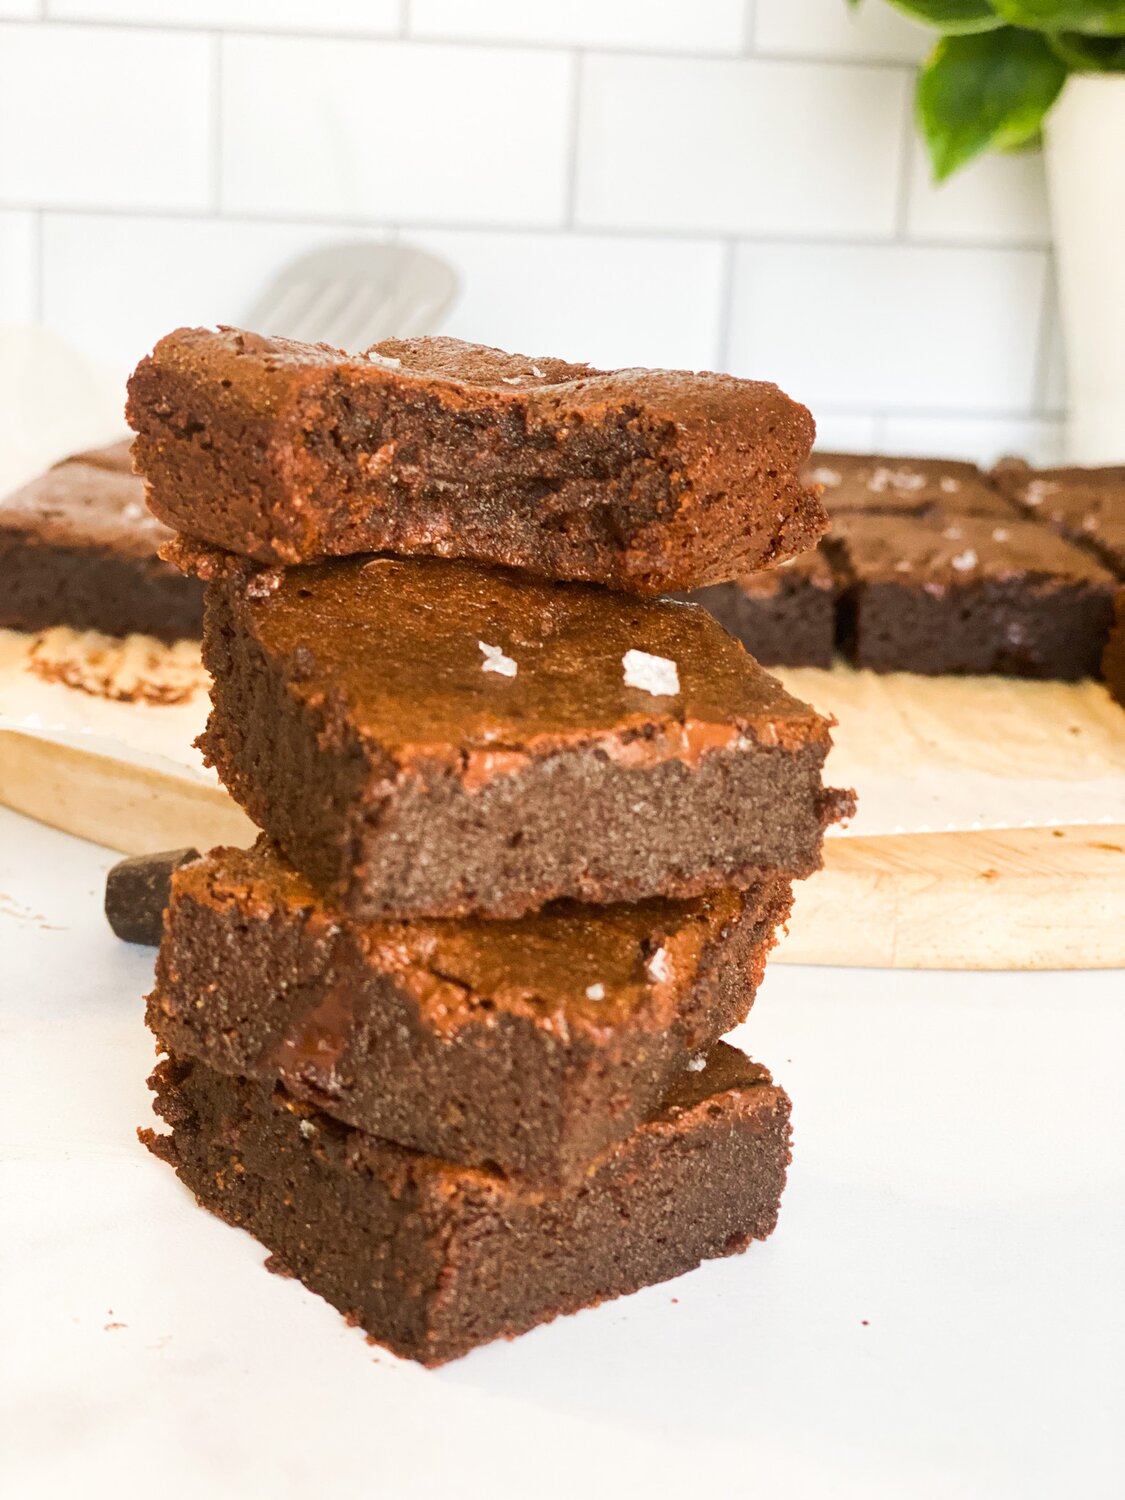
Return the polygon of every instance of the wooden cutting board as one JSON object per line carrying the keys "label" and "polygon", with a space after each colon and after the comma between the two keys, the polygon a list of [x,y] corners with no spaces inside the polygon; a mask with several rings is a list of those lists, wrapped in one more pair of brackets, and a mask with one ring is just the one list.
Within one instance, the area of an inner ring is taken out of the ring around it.
{"label": "wooden cutting board", "polygon": [[[902,968],[996,969],[1101,968],[1125,966],[1125,827],[1089,827],[837,838],[826,840],[824,870],[800,885],[789,931],[775,954],[778,962]],[[204,849],[220,843],[248,845],[257,831],[221,790],[60,743],[9,732],[0,732],[0,800],[34,818],[127,854],[192,845]]]}

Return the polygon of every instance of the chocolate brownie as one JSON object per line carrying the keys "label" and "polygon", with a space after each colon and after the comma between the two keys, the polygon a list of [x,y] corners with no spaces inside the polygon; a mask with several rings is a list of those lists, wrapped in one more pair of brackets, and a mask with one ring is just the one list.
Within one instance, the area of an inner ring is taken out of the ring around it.
{"label": "chocolate brownie", "polygon": [[700,1071],[683,1073],[653,1117],[592,1162],[581,1184],[547,1193],[489,1170],[458,1166],[354,1130],[284,1092],[213,1071],[198,1061],[169,1057],[153,1075],[157,1111],[172,1128],[171,1136],[140,1133],[153,1152],[170,1163],[203,1206],[255,1235],[270,1251],[269,1268],[296,1276],[379,1342],[426,1365],[437,1365],[499,1337],[513,1337],[537,1324],[686,1272],[706,1259],[736,1253],[774,1229],[789,1158],[789,1100],[764,1069],[720,1043]]}
{"label": "chocolate brownie", "polygon": [[704,607],[741,642],[757,661],[766,665],[831,667],[834,652],[836,581],[825,555],[816,549],[775,567],[729,583],[712,585],[687,596]]}
{"label": "chocolate brownie", "polygon": [[1125,587],[1120,587],[1115,596],[1115,611],[1114,622],[1109,633],[1102,659],[1102,673],[1110,693],[1121,706],[1125,708]]}
{"label": "chocolate brownie", "polygon": [[1003,521],[966,516],[951,520],[869,515],[840,516],[827,546],[837,558],[845,581],[840,618],[841,640],[858,665],[880,671],[900,670],[921,673],[997,673],[1028,677],[1072,679],[1096,673],[1110,621],[1114,580],[1093,558],[1044,528],[1020,519]]}
{"label": "chocolate brownie", "polygon": [[354,558],[265,574],[206,556],[196,565],[214,570],[208,589],[203,659],[214,677],[211,717],[199,746],[236,799],[313,883],[342,901],[351,917],[517,916],[562,897],[602,903],[694,895],[717,886],[748,884],[764,876],[802,877],[819,867],[823,827],[851,811],[852,795],[824,789],[820,770],[829,745],[829,723],[786,693],[700,607],[629,599],[590,586],[542,583],[460,562]]}
{"label": "chocolate brownie", "polygon": [[147,1021],[166,1051],[196,1056],[222,1072],[285,1085],[288,1092],[365,1131],[454,1160],[556,1182],[581,1175],[590,1157],[643,1122],[691,1058],[746,1018],[778,924],[788,916],[791,892],[786,882],[715,892],[685,903],[656,900],[616,908],[561,904],[517,920],[355,924],[324,903],[263,839],[252,851],[220,849],[176,873]]}
{"label": "chocolate brownie", "polygon": [[0,502],[0,627],[34,631],[61,625],[118,636],[139,632],[167,641],[200,636],[202,623],[202,590],[197,580],[185,577],[156,556],[172,535],[144,506],[143,484],[129,466],[129,444],[125,442],[62,462]]}
{"label": "chocolate brownie", "polygon": [[998,486],[1025,513],[1046,522],[1071,541],[1090,550],[1120,577],[1125,577],[1125,465],[1096,468],[1065,467],[1035,470],[1019,459],[1007,459],[998,464],[993,475]]}
{"label": "chocolate brownie", "polygon": [[950,513],[1011,518],[1015,513],[1012,504],[991,485],[987,476],[973,463],[953,460],[825,453],[814,453],[804,471],[807,481],[823,486],[823,500],[830,517],[855,513],[923,514]]}
{"label": "chocolate brownie", "polygon": [[689,589],[776,563],[813,545],[827,525],[817,494],[798,478],[814,437],[811,415],[772,385],[724,375],[637,369],[607,372],[546,357],[536,360],[446,338],[384,341],[363,355],[227,330],[182,329],[164,338],[136,370],[129,384],[128,420],[138,433],[135,454],[154,512],[180,532],[266,563],[297,563],[373,551],[455,557],[518,568],[546,578],[584,580],[642,595]]}

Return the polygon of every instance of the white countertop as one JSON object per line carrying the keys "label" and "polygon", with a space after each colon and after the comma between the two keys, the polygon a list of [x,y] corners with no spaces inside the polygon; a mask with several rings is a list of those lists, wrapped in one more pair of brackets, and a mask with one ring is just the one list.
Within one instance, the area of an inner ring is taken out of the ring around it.
{"label": "white countertop", "polygon": [[117,943],[101,918],[103,876],[114,855],[0,810],[0,992],[3,1080],[0,1090],[0,1490],[18,1500],[40,1497],[304,1497],[321,1495],[549,1497],[684,1493],[881,1500],[1118,1496],[1125,1467],[1125,990],[1122,973],[938,974],[773,967],[738,1041],[768,1065],[794,1096],[795,1156],[777,1234],[747,1253],[428,1373],[369,1345],[320,1299],[262,1269],[260,1246],[199,1210],[171,1173],[136,1142],[135,1127],[150,1120],[145,1078],[154,1057],[139,1003],[151,975],[151,953]]}

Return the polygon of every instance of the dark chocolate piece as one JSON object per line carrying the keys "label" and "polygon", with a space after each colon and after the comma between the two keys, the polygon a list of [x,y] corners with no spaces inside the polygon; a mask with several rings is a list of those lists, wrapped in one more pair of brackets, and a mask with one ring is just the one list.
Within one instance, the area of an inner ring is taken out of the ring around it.
{"label": "dark chocolate piece", "polygon": [[1125,578],[1125,466],[1065,467],[1035,470],[1019,459],[1005,459],[994,470],[995,483],[1026,514],[1044,522],[1076,544],[1089,550],[1121,578]]}
{"label": "dark chocolate piece", "polygon": [[991,484],[986,474],[973,463],[950,460],[815,452],[806,467],[804,478],[823,487],[823,501],[830,518],[857,512],[912,515],[953,514],[995,517],[1000,520],[1014,516],[1014,508]]}
{"label": "dark chocolate piece", "polygon": [[704,606],[763,665],[831,667],[834,652],[836,583],[825,555],[813,550],[779,566],[730,583],[711,585],[687,597]]}
{"label": "dark chocolate piece", "polygon": [[174,872],[200,857],[194,847],[126,858],[113,866],[107,874],[104,907],[109,925],[117,936],[127,942],[156,946],[161,942],[164,913],[168,905]]}
{"label": "dark chocolate piece", "polygon": [[815,431],[810,414],[772,385],[719,374],[650,370],[601,371],[547,357],[536,360],[446,338],[384,341],[363,356],[230,330],[181,329],[163,339],[130,378],[128,419],[139,435],[133,452],[154,512],[180,532],[266,563],[290,564],[373,551],[455,557],[521,569],[544,578],[585,580],[648,596],[722,581],[780,561],[812,546],[827,526],[817,494],[798,477]]}
{"label": "dark chocolate piece", "polygon": [[590,586],[544,584],[462,563],[384,559],[339,561],[265,576],[221,565],[209,585],[204,657],[214,679],[211,718],[200,746],[234,796],[304,874],[343,902],[351,917],[518,916],[561,897],[608,904],[660,895],[680,898],[773,876],[800,878],[819,868],[823,827],[851,811],[852,797],[821,785],[830,726],[811,709],[788,695],[701,608],[672,602],[632,601]]}
{"label": "dark chocolate piece", "polygon": [[165,641],[200,637],[202,625],[202,590],[199,583],[158,558],[157,552],[173,535],[149,513],[144,503],[143,482],[130,472],[127,442],[64,461],[0,502],[0,627],[34,631],[63,626],[121,637],[137,631]]}
{"label": "dark chocolate piece", "polygon": [[654,900],[623,908],[558,905],[517,920],[353,924],[323,902],[263,839],[253,850],[217,850],[176,874],[147,1022],[167,1052],[198,1057],[220,1071],[284,1087],[349,1125],[469,1165],[492,1164],[529,1178],[555,1183],[581,1175],[592,1156],[642,1123],[693,1058],[746,1018],[779,924],[789,914],[790,888],[783,881],[742,892],[722,890],[682,903]]}
{"label": "dark chocolate piece", "polygon": [[1002,674],[1039,678],[1073,679],[1096,673],[1110,622],[1114,580],[1088,555],[1042,527],[1017,518],[999,523],[979,516],[941,520],[912,517],[859,515],[839,517],[828,544],[846,579],[840,624],[843,645],[858,665],[881,672]]}
{"label": "dark chocolate piece", "polygon": [[482,1344],[688,1271],[705,1259],[739,1252],[774,1229],[789,1158],[789,1100],[766,1071],[721,1043],[700,1071],[683,1074],[656,1115],[594,1161],[580,1185],[547,1193],[489,1171],[450,1164],[348,1128],[285,1093],[212,1071],[200,1062],[169,1057],[153,1075],[157,1111],[173,1129],[170,1137],[144,1131],[141,1139],[172,1166],[204,1207],[254,1234],[271,1252],[268,1267],[297,1277],[380,1343],[427,1365],[441,1364]]}

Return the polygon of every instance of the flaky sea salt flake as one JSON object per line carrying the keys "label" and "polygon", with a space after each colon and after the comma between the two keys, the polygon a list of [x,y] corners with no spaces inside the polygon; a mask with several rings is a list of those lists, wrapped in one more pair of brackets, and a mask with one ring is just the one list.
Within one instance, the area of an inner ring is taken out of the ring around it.
{"label": "flaky sea salt flake", "polygon": [[689,1059],[686,1065],[687,1071],[694,1072],[700,1072],[704,1070],[706,1066],[707,1059],[705,1054],[700,1054]]}
{"label": "flaky sea salt flake", "polygon": [[482,671],[495,673],[504,677],[513,678],[517,675],[518,666],[515,660],[507,656],[499,646],[491,645],[482,641],[478,641],[478,645],[485,658],[481,667]]}
{"label": "flaky sea salt flake", "polygon": [[972,548],[968,548],[951,558],[950,562],[952,567],[959,572],[967,572],[976,567],[979,559],[977,554]]}
{"label": "flaky sea salt flake", "polygon": [[671,978],[672,972],[667,950],[663,947],[658,947],[648,960],[646,967],[650,979],[657,983],[667,982]]}
{"label": "flaky sea salt flake", "polygon": [[599,982],[588,986],[585,991],[585,995],[588,1000],[595,1001],[601,1001],[605,999],[605,986]]}
{"label": "flaky sea salt flake", "polygon": [[673,660],[631,648],[623,655],[624,684],[646,692],[653,696],[673,696],[680,692],[680,683],[677,665]]}

